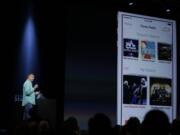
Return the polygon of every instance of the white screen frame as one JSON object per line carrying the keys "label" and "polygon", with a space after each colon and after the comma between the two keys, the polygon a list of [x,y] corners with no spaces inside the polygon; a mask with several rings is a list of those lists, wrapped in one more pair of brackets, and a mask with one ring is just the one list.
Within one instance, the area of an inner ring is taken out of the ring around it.
{"label": "white screen frame", "polygon": [[172,80],[173,89],[172,98],[173,96],[172,103],[172,118],[175,119],[176,117],[177,99],[177,60],[176,49],[177,51],[176,42],[176,22],[175,20],[165,19],[154,17],[142,15],[129,13],[125,12],[122,12],[118,11],[117,17],[118,23],[117,34],[118,32],[117,48],[118,46],[117,53],[118,51],[117,56],[117,124],[123,125],[122,118],[123,117],[122,110],[122,104],[123,106],[122,99],[122,78],[123,74],[122,71],[123,55],[122,51],[123,47],[123,34],[122,21],[123,15],[133,16],[138,17],[155,20],[165,21],[173,23],[172,24],[172,38],[173,48],[172,52],[173,52],[172,58],[173,64],[172,63],[173,69],[172,74],[173,82]]}

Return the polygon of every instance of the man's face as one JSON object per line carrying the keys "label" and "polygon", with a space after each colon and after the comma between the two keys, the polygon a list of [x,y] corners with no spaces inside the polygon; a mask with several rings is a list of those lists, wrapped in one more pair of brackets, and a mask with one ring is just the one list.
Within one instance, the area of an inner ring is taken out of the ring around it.
{"label": "man's face", "polygon": [[29,75],[28,79],[31,81],[33,81],[35,77],[33,76],[35,75],[30,74],[32,75]]}
{"label": "man's face", "polygon": [[141,84],[145,85],[145,79],[143,77],[141,80]]}

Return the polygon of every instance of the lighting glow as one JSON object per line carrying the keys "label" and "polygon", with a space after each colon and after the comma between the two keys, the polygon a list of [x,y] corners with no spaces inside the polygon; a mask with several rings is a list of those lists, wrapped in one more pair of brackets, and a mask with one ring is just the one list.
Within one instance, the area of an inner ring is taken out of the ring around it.
{"label": "lighting glow", "polygon": [[166,12],[170,12],[171,11],[168,7],[168,9],[166,9]]}
{"label": "lighting glow", "polygon": [[130,6],[134,4],[133,2],[129,2],[129,6]]}
{"label": "lighting glow", "polygon": [[20,65],[20,70],[19,73],[20,71],[23,77],[24,75],[23,79],[28,74],[32,72],[36,72],[38,68],[38,59],[37,50],[37,46],[35,27],[33,20],[32,16],[28,17],[27,22],[26,22],[23,35],[22,44],[20,55],[20,62],[19,67]]}

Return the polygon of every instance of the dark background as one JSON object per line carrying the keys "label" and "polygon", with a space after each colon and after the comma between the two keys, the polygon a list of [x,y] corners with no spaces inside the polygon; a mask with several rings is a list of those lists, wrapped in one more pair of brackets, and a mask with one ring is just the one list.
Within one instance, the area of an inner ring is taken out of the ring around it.
{"label": "dark background", "polygon": [[[128,6],[128,0],[121,0],[114,2],[115,1],[109,2],[80,2],[76,3],[70,2],[66,4],[67,20],[67,42],[65,64],[65,89],[64,112],[64,117],[65,119],[70,116],[73,116],[77,118],[80,125],[81,129],[87,129],[88,119],[94,115],[95,113],[102,112],[108,115],[112,121],[112,125],[116,125],[116,108],[117,104],[116,101],[117,93],[116,95],[117,87],[117,11],[122,11],[129,12],[158,17],[165,18],[173,19],[177,21],[177,52],[179,52],[179,22],[178,9],[180,6],[180,2],[176,1],[152,0],[145,1],[143,0],[136,0],[133,6]],[[179,53],[177,53],[177,78],[178,76],[177,83],[179,84]],[[165,9],[169,6],[171,8],[171,12],[167,13]],[[180,113],[179,98],[177,108],[178,114]],[[178,91],[177,96],[179,97],[179,85],[177,91]]]}
{"label": "dark background", "polygon": [[[19,116],[19,110],[22,108],[16,108],[17,105],[14,101],[14,94],[19,90],[19,86],[15,83],[19,81],[18,74],[18,67],[19,65],[18,58],[22,44],[23,33],[27,19],[28,15],[28,10],[30,9],[34,20],[36,33],[37,37],[37,45],[39,52],[39,65],[40,69],[38,73],[36,74],[37,78],[36,79],[39,84],[41,91],[48,100],[53,100],[57,101],[55,107],[59,113],[57,113],[56,121],[58,125],[61,124],[63,117],[63,110],[64,74],[64,46],[65,44],[61,41],[64,39],[62,35],[63,31],[61,30],[62,26],[62,21],[59,20],[64,20],[61,10],[64,11],[59,7],[63,7],[61,5],[57,6],[57,2],[53,1],[35,0],[9,0],[0,2],[0,41],[1,41],[0,46],[1,53],[0,54],[0,90],[1,91],[0,98],[0,129],[6,129],[12,131],[18,120],[17,116]],[[55,114],[50,112],[49,112],[49,115]],[[49,111],[55,111],[50,109],[49,109]],[[48,109],[50,106],[47,106]]]}

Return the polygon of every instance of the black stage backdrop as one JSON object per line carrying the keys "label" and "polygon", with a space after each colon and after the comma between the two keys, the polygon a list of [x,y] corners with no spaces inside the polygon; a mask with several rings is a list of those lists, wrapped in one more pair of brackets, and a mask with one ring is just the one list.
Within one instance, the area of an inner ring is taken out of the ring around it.
{"label": "black stage backdrop", "polygon": [[22,42],[23,33],[27,17],[27,11],[30,4],[33,16],[36,29],[37,46],[39,51],[39,64],[40,68],[37,74],[37,80],[44,96],[49,100],[53,100],[53,109],[46,113],[50,115],[54,114],[60,109],[59,113],[57,113],[57,117],[53,116],[55,118],[53,122],[54,125],[61,125],[63,113],[62,111],[63,109],[64,74],[64,43],[61,41],[64,39],[61,33],[63,33],[61,27],[62,29],[62,21],[64,18],[62,15],[62,5],[57,6],[57,2],[53,1],[35,0],[14,0],[8,0],[4,2],[0,2],[0,41],[0,51],[1,49],[0,58],[0,92],[0,129],[6,129],[12,131],[15,126],[19,121],[20,113],[19,109],[14,101],[14,95],[17,91],[22,89],[22,87],[17,87],[18,77],[18,58]]}

